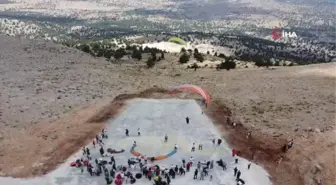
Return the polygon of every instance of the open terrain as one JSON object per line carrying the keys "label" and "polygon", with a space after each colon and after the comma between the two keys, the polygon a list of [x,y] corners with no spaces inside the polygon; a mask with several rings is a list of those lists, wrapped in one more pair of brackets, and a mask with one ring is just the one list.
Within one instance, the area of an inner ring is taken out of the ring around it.
{"label": "open terrain", "polygon": [[[40,175],[46,172],[49,166],[61,163],[69,157],[60,152],[66,149],[73,153],[92,138],[103,127],[103,123],[87,121],[117,96],[123,94],[137,93],[146,89],[155,87],[166,88],[185,83],[195,84],[204,88],[209,92],[212,99],[208,114],[220,125],[221,115],[211,113],[224,109],[223,105],[232,112],[232,118],[243,125],[245,129],[251,131],[256,143],[260,143],[260,158],[256,160],[269,171],[274,184],[287,184],[291,185],[306,184],[316,184],[321,179],[323,184],[332,185],[335,181],[335,73],[336,66],[334,63],[294,67],[279,67],[275,69],[244,69],[225,71],[216,71],[212,69],[186,70],[184,66],[178,65],[176,56],[167,54],[166,59],[156,64],[153,69],[147,69],[143,63],[113,64],[103,59],[93,57],[77,50],[43,41],[32,41],[0,36],[0,74],[1,80],[0,103],[0,171],[3,176],[27,177],[33,175]],[[285,154],[271,155],[267,157],[267,149],[277,148],[290,138],[294,138],[294,148]],[[243,142],[237,142],[230,133],[236,132],[227,129],[222,132],[228,139],[229,144],[242,150],[247,147]],[[284,156],[282,163],[275,169],[275,158]],[[61,143],[70,143],[64,146],[59,149]],[[236,133],[243,137],[247,133]],[[59,160],[53,161],[49,160],[54,158]]]}

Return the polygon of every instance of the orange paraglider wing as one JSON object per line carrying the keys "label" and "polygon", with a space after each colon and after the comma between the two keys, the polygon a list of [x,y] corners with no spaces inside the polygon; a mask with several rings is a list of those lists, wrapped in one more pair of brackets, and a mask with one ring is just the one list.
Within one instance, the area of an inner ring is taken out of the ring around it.
{"label": "orange paraglider wing", "polygon": [[211,103],[210,102],[210,97],[208,93],[202,88],[199,87],[195,85],[187,84],[183,84],[185,85],[182,85],[175,87],[171,89],[170,90],[170,94],[172,94],[177,91],[182,90],[190,90],[196,93],[201,95],[203,97],[207,104]]}

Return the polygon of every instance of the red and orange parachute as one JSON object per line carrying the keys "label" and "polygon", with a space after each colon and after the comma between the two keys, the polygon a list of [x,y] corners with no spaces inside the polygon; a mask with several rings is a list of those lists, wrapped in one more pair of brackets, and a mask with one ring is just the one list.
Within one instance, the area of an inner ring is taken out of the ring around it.
{"label": "red and orange parachute", "polygon": [[170,89],[170,94],[172,94],[177,91],[184,90],[190,90],[202,96],[206,103],[209,104],[210,102],[210,97],[208,93],[202,88],[195,85],[189,84],[184,84],[179,86],[178,86]]}

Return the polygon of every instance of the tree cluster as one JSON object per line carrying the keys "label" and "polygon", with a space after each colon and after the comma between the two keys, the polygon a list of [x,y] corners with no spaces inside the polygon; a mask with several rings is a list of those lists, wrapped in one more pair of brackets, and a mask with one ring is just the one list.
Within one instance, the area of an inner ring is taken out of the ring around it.
{"label": "tree cluster", "polygon": [[226,61],[221,63],[222,64],[217,65],[216,69],[218,70],[223,69],[229,70],[231,69],[235,69],[236,67],[236,63],[235,63],[233,58],[229,57]]}
{"label": "tree cluster", "polygon": [[188,62],[190,58],[190,54],[189,56],[188,54],[184,52],[180,57],[179,59],[179,63],[184,64]]}
{"label": "tree cluster", "polygon": [[[299,65],[304,65],[308,64],[330,62],[333,57],[331,52],[327,52],[332,50],[334,46],[329,44],[325,44],[318,47],[314,47],[310,44],[299,44],[301,43],[289,44],[279,43],[271,41],[258,38],[248,37],[242,36],[235,40],[223,37],[220,40],[219,45],[223,46],[230,47],[234,50],[234,53],[238,60],[245,61],[250,61],[254,62],[259,66],[266,66],[279,65],[279,60],[286,61],[290,61]],[[224,58],[220,53],[216,56]],[[272,58],[276,60],[273,62],[269,62]]]}
{"label": "tree cluster", "polygon": [[[104,57],[108,59],[111,59],[112,57],[117,61],[126,56],[130,57],[139,61],[143,59],[143,54],[145,53],[149,53],[150,57],[146,61],[147,67],[150,68],[154,66],[156,62],[165,59],[165,54],[163,54],[167,52],[156,48],[152,48],[146,47],[144,48],[135,46],[135,45],[132,46],[127,44],[125,48],[121,47],[122,48],[116,48],[116,45],[111,44],[107,43],[94,42],[88,43],[74,44],[67,42],[62,43],[67,46],[74,46],[78,49],[90,54],[95,57]],[[158,58],[157,54],[160,54]]]}
{"label": "tree cluster", "polygon": [[203,54],[199,53],[197,48],[195,48],[194,51],[193,55],[196,60],[200,62],[203,62],[204,61],[204,57]]}

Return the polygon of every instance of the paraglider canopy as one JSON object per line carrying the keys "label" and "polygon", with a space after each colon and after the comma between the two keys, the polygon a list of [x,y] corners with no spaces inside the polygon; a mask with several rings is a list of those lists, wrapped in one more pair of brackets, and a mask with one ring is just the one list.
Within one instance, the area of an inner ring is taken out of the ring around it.
{"label": "paraglider canopy", "polygon": [[182,39],[178,37],[173,37],[169,39],[168,42],[172,42],[182,45],[186,45],[187,44],[186,41],[185,41]]}
{"label": "paraglider canopy", "polygon": [[181,85],[170,89],[170,94],[174,94],[172,93],[182,90],[190,90],[202,96],[204,101],[205,101],[206,104],[209,104],[210,102],[210,97],[208,93],[202,88],[195,85],[189,84],[183,84],[185,85]]}

